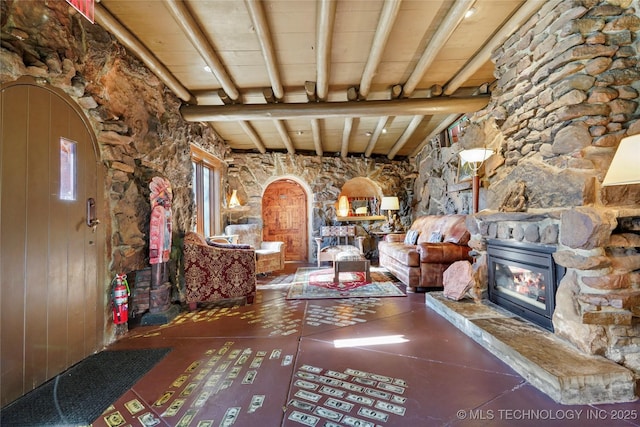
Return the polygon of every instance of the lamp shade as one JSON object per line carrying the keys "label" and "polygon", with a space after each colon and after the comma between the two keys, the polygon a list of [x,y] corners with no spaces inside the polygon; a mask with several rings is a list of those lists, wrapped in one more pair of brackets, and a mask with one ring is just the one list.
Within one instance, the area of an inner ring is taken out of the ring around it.
{"label": "lamp shade", "polygon": [[489,158],[490,156],[494,154],[493,150],[482,148],[475,148],[473,149],[469,149],[460,151],[459,155],[463,162],[468,163],[477,163],[482,162]]}
{"label": "lamp shade", "polygon": [[640,160],[640,134],[623,138],[620,142],[602,184],[603,186],[626,185],[640,183],[640,169],[638,164]]}
{"label": "lamp shade", "polygon": [[380,207],[381,210],[399,210],[399,201],[398,197],[392,196],[388,197],[382,197],[382,199]]}
{"label": "lamp shade", "polygon": [[337,213],[339,217],[340,216],[343,217],[348,216],[349,212],[349,204],[348,197],[344,195],[339,198]]}
{"label": "lamp shade", "polygon": [[237,190],[233,189],[235,190],[232,190],[232,194],[230,198],[228,206],[230,207],[228,208],[235,208],[240,206],[240,204],[239,200],[237,196]]}

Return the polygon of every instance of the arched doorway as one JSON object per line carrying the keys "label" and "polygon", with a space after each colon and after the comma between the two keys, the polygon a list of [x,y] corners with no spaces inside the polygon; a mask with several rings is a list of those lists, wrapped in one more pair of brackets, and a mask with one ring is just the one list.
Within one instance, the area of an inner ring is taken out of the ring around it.
{"label": "arched doorway", "polygon": [[263,241],[285,241],[285,261],[308,261],[307,202],[307,194],[300,184],[290,179],[281,179],[268,185],[264,192],[262,200],[263,236]]}
{"label": "arched doorway", "polygon": [[[0,237],[0,321],[1,327],[0,358],[2,362],[1,407],[7,404],[98,350],[104,345],[105,313],[104,246],[104,225],[94,228],[88,226],[87,212],[98,217],[103,210],[103,171],[97,154],[95,137],[84,115],[71,98],[55,88],[36,84],[32,79],[24,79],[0,87]],[[89,209],[89,200],[93,200],[93,208]]]}

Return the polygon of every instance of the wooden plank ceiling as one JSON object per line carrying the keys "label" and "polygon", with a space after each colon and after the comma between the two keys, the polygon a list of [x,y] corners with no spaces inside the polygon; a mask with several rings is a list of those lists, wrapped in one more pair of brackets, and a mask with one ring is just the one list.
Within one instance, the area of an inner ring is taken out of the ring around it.
{"label": "wooden plank ceiling", "polygon": [[427,141],[462,114],[483,108],[488,102],[487,89],[494,80],[490,52],[510,35],[544,3],[540,1],[504,0],[318,0],[185,0],[102,0],[96,7],[96,20],[146,63],[184,102],[181,111],[186,120],[206,122],[236,151],[307,153],[329,156],[385,156],[391,159],[415,156]]}

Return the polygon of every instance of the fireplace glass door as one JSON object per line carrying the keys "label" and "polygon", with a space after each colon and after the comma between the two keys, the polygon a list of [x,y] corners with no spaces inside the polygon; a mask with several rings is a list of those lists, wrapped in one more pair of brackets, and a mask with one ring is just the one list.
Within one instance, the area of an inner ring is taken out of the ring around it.
{"label": "fireplace glass door", "polygon": [[552,255],[554,249],[546,246],[508,243],[501,241],[494,240],[489,242],[488,248],[489,260],[489,300],[535,323],[548,329],[552,329],[551,319],[555,305],[555,292],[557,288],[557,282],[562,275],[553,260]]}

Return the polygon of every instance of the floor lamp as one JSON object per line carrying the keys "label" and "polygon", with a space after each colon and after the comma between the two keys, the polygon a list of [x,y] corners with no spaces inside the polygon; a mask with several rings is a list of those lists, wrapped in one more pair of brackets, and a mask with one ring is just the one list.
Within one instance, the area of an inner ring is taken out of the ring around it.
{"label": "floor lamp", "polygon": [[480,178],[478,174],[479,169],[484,161],[494,154],[493,150],[481,148],[462,150],[459,154],[463,163],[468,163],[473,171],[472,192],[472,213],[474,214],[478,212],[479,196],[479,188]]}
{"label": "floor lamp", "polygon": [[633,135],[628,137],[623,138],[620,142],[602,184],[603,186],[624,185],[635,184],[640,183],[640,171],[638,167],[638,160],[640,160],[640,135]]}

